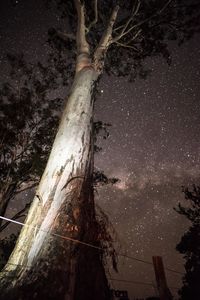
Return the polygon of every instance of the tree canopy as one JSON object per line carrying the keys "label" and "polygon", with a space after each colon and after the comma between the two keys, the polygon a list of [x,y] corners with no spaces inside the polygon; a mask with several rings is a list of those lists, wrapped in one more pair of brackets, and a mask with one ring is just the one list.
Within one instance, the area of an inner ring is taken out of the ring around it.
{"label": "tree canopy", "polygon": [[194,185],[193,188],[194,189],[184,188],[183,191],[185,195],[186,202],[186,206],[184,206],[179,203],[178,207],[174,209],[180,214],[187,218],[191,222],[191,226],[189,228],[187,232],[185,232],[180,241],[176,247],[177,251],[184,255],[183,256],[185,260],[185,269],[186,273],[183,278],[183,286],[179,292],[182,300],[190,299],[195,300],[200,297],[200,287],[199,283],[200,271],[200,187]]}
{"label": "tree canopy", "polygon": [[103,69],[109,74],[113,74],[119,76],[129,76],[130,80],[134,80],[137,75],[144,78],[148,75],[149,70],[145,68],[143,63],[145,58],[160,55],[164,57],[169,64],[171,60],[169,48],[169,41],[177,41],[179,45],[193,36],[200,28],[200,5],[198,1],[174,0],[148,0],[142,1],[138,0],[134,1],[116,1],[112,0],[108,1],[101,0],[87,1],[76,1],[60,0],[55,1],[47,0],[48,3],[54,2],[60,12],[62,17],[67,19],[67,29],[57,28],[53,28],[49,30],[50,39],[54,46],[59,50],[63,49],[68,50],[69,59],[68,68],[75,64],[71,62],[76,58],[77,51],[79,51],[80,41],[75,51],[77,40],[76,31],[78,19],[76,11],[78,6],[78,11],[82,12],[81,24],[83,24],[82,37],[85,48],[81,50],[88,52],[92,58],[92,63],[98,66],[100,73]]}
{"label": "tree canopy", "polygon": [[4,214],[10,200],[17,194],[37,185],[47,160],[48,154],[50,150],[58,121],[62,99],[57,97],[51,100],[50,92],[52,93],[58,86],[52,69],[39,62],[35,64],[26,62],[23,55],[13,55],[9,54],[8,57],[10,68],[9,81],[1,83],[0,90],[0,138],[1,142],[0,147],[0,199],[1,215]]}

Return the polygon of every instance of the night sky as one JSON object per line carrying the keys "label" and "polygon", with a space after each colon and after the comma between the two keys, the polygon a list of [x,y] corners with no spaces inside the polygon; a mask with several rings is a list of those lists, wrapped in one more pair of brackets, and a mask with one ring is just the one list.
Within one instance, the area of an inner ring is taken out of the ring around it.
{"label": "night sky", "polygon": [[[121,181],[114,186],[100,188],[96,199],[101,206],[110,216],[112,222],[116,229],[121,247],[119,251],[133,257],[151,262],[152,255],[163,255],[164,266],[184,273],[182,256],[175,250],[176,245],[189,225],[188,221],[176,213],[173,209],[184,197],[181,186],[200,182],[199,156],[200,144],[199,140],[200,122],[200,90],[199,86],[200,62],[199,37],[195,37],[180,48],[172,43],[170,47],[173,59],[170,67],[160,58],[149,59],[145,63],[153,72],[146,80],[138,79],[132,84],[125,78],[103,76],[100,83],[101,95],[96,103],[95,113],[96,119],[111,123],[110,136],[107,140],[99,139],[99,143],[103,150],[96,157],[95,167],[104,170],[107,175],[118,177]],[[6,66],[6,53],[10,51],[24,51],[28,59],[36,60],[45,57],[49,48],[44,44],[47,38],[46,33],[48,28],[60,24],[59,16],[55,12],[45,10],[41,1],[16,1],[16,6],[12,7],[7,0],[0,0],[0,60],[1,78],[5,78]],[[110,277],[122,280],[137,281],[151,284],[155,282],[152,265],[125,258],[119,257],[119,275],[112,273]],[[125,289],[129,291],[130,300],[136,297],[149,296],[155,294],[153,286],[113,281],[113,288]],[[179,287],[181,283],[181,275],[166,271],[169,286]],[[173,289],[171,293],[175,294],[177,290]],[[17,208],[13,205],[12,210]]]}

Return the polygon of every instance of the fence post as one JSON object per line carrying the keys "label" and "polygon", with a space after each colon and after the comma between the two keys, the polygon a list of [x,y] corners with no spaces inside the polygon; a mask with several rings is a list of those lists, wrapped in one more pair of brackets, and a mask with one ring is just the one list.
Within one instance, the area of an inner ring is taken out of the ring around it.
{"label": "fence post", "polygon": [[160,300],[172,300],[173,298],[171,293],[167,285],[167,283],[164,268],[163,261],[161,256],[153,256],[152,258],[153,262],[155,275],[157,284],[157,286],[159,294]]}

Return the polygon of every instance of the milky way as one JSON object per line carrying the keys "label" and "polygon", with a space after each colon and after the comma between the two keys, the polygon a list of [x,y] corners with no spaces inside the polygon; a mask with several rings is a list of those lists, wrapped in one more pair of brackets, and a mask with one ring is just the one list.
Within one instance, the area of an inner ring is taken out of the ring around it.
{"label": "milky way", "polygon": [[[96,119],[111,123],[110,136],[106,141],[100,138],[99,143],[103,149],[96,157],[95,162],[96,166],[110,176],[118,177],[121,181],[114,186],[101,187],[95,197],[98,202],[109,215],[116,229],[121,247],[118,251],[139,259],[151,262],[152,255],[163,255],[165,266],[183,273],[183,260],[175,248],[182,235],[189,225],[185,219],[177,214],[173,208],[185,198],[181,192],[181,186],[200,182],[199,159],[200,106],[199,101],[200,96],[199,81],[200,60],[199,41],[197,37],[180,48],[172,44],[171,49],[173,61],[170,67],[160,58],[146,60],[146,66],[151,69],[152,73],[145,81],[138,79],[133,83],[128,82],[126,78],[118,78],[103,76],[100,83],[101,95],[96,103],[95,114]],[[1,70],[5,70],[5,53],[9,50],[25,51],[29,58],[34,59],[45,57],[47,49],[44,45],[46,38],[45,33],[50,26],[60,23],[59,17],[51,12],[46,12],[39,1],[18,1],[17,6],[12,9],[5,0],[1,2],[2,22],[0,30],[0,41],[2,46],[1,57]],[[119,274],[110,274],[115,278],[146,283],[154,284],[155,280],[152,265],[125,258],[119,257]],[[155,291],[153,286],[113,281],[113,288],[128,289],[130,298],[153,295]],[[166,272],[169,286],[176,287],[180,286],[181,275],[170,272]],[[176,293],[175,288],[171,292]]]}
{"label": "milky way", "polygon": [[[199,182],[199,151],[200,109],[199,100],[200,92],[199,85],[200,53],[197,46],[198,42],[194,40],[180,48],[170,45],[173,56],[173,64],[169,67],[160,59],[149,60],[145,63],[152,69],[152,74],[146,81],[138,80],[134,83],[130,83],[125,79],[113,78],[112,80],[105,76],[102,83],[103,94],[100,98],[96,108],[97,118],[113,124],[110,130],[111,136],[103,145],[104,151],[96,157],[96,164],[110,175],[119,177],[122,181],[113,188],[109,187],[101,191],[99,201],[103,203],[106,210],[112,217],[120,236],[122,245],[129,255],[150,261],[152,255],[162,255],[165,265],[183,273],[183,262],[180,255],[176,252],[175,248],[181,236],[188,227],[187,221],[176,213],[173,208],[184,199],[181,186]],[[120,278],[151,283],[155,278],[149,265],[128,260],[122,264]],[[154,290],[150,287],[144,287],[133,285],[129,287],[131,296],[138,296],[147,295]],[[168,271],[167,277],[170,286],[179,287],[181,276]],[[121,288],[125,287],[125,283],[121,283]],[[171,292],[177,292],[174,288]]]}

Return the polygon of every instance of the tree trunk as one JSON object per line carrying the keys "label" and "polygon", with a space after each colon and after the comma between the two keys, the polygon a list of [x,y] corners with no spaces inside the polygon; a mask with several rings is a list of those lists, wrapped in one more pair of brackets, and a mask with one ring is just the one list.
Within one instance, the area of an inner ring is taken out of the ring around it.
{"label": "tree trunk", "polygon": [[[93,102],[92,93],[94,84],[98,76],[92,67],[85,67],[76,74],[74,82],[52,149],[48,162],[26,220],[26,225],[22,229],[15,248],[0,278],[1,288],[0,286],[1,299],[43,299],[76,300],[102,300],[110,298],[108,285],[101,259],[103,255],[98,248],[99,244],[97,233],[92,185],[93,159],[93,143],[92,138],[93,116]],[[97,247],[92,248],[80,243],[69,241],[63,237],[66,237],[92,244]]]}

